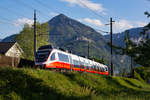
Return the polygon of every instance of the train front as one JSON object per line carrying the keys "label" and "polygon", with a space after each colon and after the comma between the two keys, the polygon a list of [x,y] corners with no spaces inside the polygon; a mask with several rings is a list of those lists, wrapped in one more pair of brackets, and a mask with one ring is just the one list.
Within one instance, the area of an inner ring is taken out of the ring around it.
{"label": "train front", "polygon": [[41,68],[45,68],[45,64],[46,64],[49,56],[52,50],[53,49],[51,45],[44,45],[46,46],[41,46],[36,53],[35,60],[35,66],[37,66]]}

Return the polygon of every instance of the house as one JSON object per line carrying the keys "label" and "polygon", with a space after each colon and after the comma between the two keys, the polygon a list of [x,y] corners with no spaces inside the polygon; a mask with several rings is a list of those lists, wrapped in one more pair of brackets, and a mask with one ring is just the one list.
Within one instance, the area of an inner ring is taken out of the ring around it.
{"label": "house", "polygon": [[3,55],[11,57],[15,57],[19,58],[23,56],[23,52],[18,43],[16,42],[0,42],[0,54]]}

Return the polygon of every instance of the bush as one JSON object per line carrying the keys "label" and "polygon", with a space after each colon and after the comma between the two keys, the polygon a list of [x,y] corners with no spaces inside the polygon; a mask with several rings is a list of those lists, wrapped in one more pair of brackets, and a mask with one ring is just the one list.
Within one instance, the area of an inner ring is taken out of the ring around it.
{"label": "bush", "polygon": [[[145,83],[138,80],[129,78],[117,77],[106,76],[88,73],[71,72],[63,73],[46,70],[37,69],[25,68],[19,68],[21,69],[13,68],[0,68],[0,100],[136,100],[148,100],[150,97],[150,86]],[[143,80],[142,79],[138,73],[137,74],[137,79]]]}
{"label": "bush", "polygon": [[[138,67],[134,69],[134,75],[135,75],[134,77],[135,77],[136,79],[139,79],[139,80],[144,80],[145,82],[147,82],[149,78],[150,77],[148,72],[147,72],[147,68],[144,67]],[[142,77],[140,78],[140,77]],[[141,78],[143,78],[141,79]]]}

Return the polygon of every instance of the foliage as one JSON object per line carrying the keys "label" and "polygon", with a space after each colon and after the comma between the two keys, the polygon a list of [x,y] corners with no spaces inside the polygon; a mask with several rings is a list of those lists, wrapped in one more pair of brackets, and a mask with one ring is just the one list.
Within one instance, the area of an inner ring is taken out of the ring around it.
{"label": "foliage", "polygon": [[[26,24],[21,32],[16,36],[16,40],[23,50],[24,52],[24,56],[26,59],[33,60],[34,58],[34,35],[33,26],[30,27],[28,24]],[[49,36],[48,38],[49,32],[49,27],[48,23],[44,23],[44,24],[37,23],[36,28],[37,26],[37,48],[41,46],[41,45],[45,45],[48,44]]]}
{"label": "foliage", "polygon": [[144,82],[144,81],[141,76],[140,74],[135,71],[134,72],[134,78]]}
{"label": "foliage", "polygon": [[148,16],[146,17],[150,17],[150,13],[147,11],[143,13],[146,15]]}
{"label": "foliage", "polygon": [[[60,47],[66,49],[70,51],[72,51],[73,54],[76,54],[82,56],[88,56],[88,40],[89,42],[89,56],[91,57],[100,58],[104,57],[104,58],[106,61],[106,65],[109,65],[110,63],[110,49],[108,45],[107,44],[108,40],[102,35],[90,27],[83,24],[66,16],[62,14],[60,14],[52,19],[48,22],[50,26],[50,40],[51,44],[56,45],[54,46]],[[123,57],[119,55],[116,56],[114,53],[113,60],[114,61],[113,63],[116,69],[120,69],[123,67],[124,67],[128,66],[127,57]],[[120,59],[122,59],[125,61],[122,63],[120,63]]]}
{"label": "foliage", "polygon": [[90,58],[97,62],[104,64],[106,64],[106,60],[102,57],[101,59],[95,58]]}
{"label": "foliage", "polygon": [[149,35],[147,31],[150,30],[150,25],[147,25],[141,33],[142,36],[143,34],[144,38],[144,39],[140,41],[138,42],[140,43],[134,43],[130,38],[129,33],[130,32],[126,31],[125,40],[125,48],[121,47],[113,46],[117,53],[120,54],[125,54],[131,57],[133,61],[134,60],[137,64],[143,65],[141,66],[149,67],[150,65],[150,57],[149,53],[150,49],[150,42]]}
{"label": "foliage", "polygon": [[[90,50],[89,48],[90,53],[89,56],[92,57],[99,58],[104,57],[104,58],[106,61],[106,65],[109,65],[110,63],[110,49],[107,45],[106,43],[108,40],[102,35],[90,27],[83,24],[66,16],[62,14],[59,15],[53,18],[49,21],[48,22],[50,29],[49,39],[49,43],[53,45],[55,46],[53,47],[58,47],[72,51],[73,54],[76,54],[82,56],[87,56],[88,54],[88,40],[90,43]],[[25,53],[25,58],[29,59],[33,59],[33,25],[26,33],[24,29],[17,36],[17,40],[23,49],[26,54]],[[114,65],[116,69],[116,70],[121,69],[124,67],[128,66],[128,62],[127,61],[128,59],[129,58],[118,55],[114,55],[113,57]],[[16,35],[12,36],[11,36],[3,40],[14,40],[14,37],[16,37]],[[43,40],[46,40],[47,40],[48,36],[46,35],[42,35],[39,37],[44,39]],[[40,27],[37,26],[38,34],[40,34]],[[39,41],[38,45],[39,43],[43,43],[39,45],[46,44],[41,42],[39,42],[43,39],[39,39]],[[120,63],[120,59],[123,60],[125,61],[121,63]],[[45,33],[47,29],[41,28],[45,31],[43,34]]]}
{"label": "foliage", "polygon": [[9,100],[7,99],[14,100],[46,100],[50,99],[55,100],[103,100],[105,97],[105,100],[148,100],[150,97],[150,86],[143,82],[133,79],[126,78],[116,77],[105,76],[87,73],[69,72],[64,73],[49,71],[50,70],[31,69],[23,68],[25,69],[7,68],[0,68],[0,99],[5,100]]}
{"label": "foliage", "polygon": [[149,53],[150,49],[150,40],[146,40],[148,41],[143,42],[138,46],[137,51],[138,49],[137,53],[138,55],[135,59],[135,60],[137,63],[146,67],[149,67],[150,65],[150,57]]}
{"label": "foliage", "polygon": [[137,45],[131,41],[129,34],[129,33],[128,29],[126,32],[125,30],[124,42],[125,40],[125,48],[113,45],[113,47],[116,53],[120,55],[127,55],[131,57],[135,57],[135,49]]}
{"label": "foliage", "polygon": [[[149,70],[148,68],[145,68],[145,67],[138,67],[134,69],[135,75],[138,75],[134,77],[139,77],[139,78],[136,78],[141,80],[142,77],[142,80],[143,80],[146,82],[150,79],[150,72],[148,72]],[[140,77],[141,77],[141,78]]]}

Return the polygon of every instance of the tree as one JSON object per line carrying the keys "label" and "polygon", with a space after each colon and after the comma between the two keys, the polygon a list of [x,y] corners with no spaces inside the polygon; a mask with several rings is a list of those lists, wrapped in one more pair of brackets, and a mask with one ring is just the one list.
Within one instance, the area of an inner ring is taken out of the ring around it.
{"label": "tree", "polygon": [[133,64],[132,64],[135,57],[136,56],[137,44],[135,44],[135,43],[131,41],[129,34],[129,33],[128,29],[126,32],[125,30],[125,38],[124,36],[125,47],[121,47],[113,45],[113,48],[116,54],[123,55],[128,55],[130,58],[131,64],[130,62],[131,65],[130,67],[131,71],[130,69],[131,73],[131,76],[133,76]]}
{"label": "tree", "polygon": [[106,62],[104,58],[102,57],[101,59],[95,58],[91,58],[95,61],[103,64],[106,64]]}
{"label": "tree", "polygon": [[143,13],[146,15],[148,16],[146,17],[150,17],[150,13],[147,11]]}
{"label": "tree", "polygon": [[142,30],[141,35],[143,35],[143,40],[139,41],[139,43],[135,43],[131,40],[130,39],[129,32],[127,31],[124,33],[126,34],[125,37],[125,48],[121,47],[113,46],[115,50],[115,52],[116,50],[118,54],[127,55],[131,57],[131,62],[132,60],[138,64],[139,64],[145,67],[150,67],[150,53],[149,55],[150,49],[150,43],[149,32],[148,32],[150,29],[150,24],[148,24],[148,25],[144,27],[143,32]]}
{"label": "tree", "polygon": [[[33,26],[29,26],[28,24],[25,24],[23,29],[15,38],[15,39],[19,44],[23,50],[24,51],[24,55],[23,55],[25,59],[33,60],[34,58],[34,53],[33,49],[34,37]],[[42,23],[44,24],[37,23],[37,48],[43,45],[46,45],[50,43],[48,43],[49,37],[48,38],[49,33],[49,27],[48,23]],[[48,36],[45,36],[46,35]]]}

